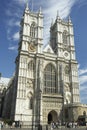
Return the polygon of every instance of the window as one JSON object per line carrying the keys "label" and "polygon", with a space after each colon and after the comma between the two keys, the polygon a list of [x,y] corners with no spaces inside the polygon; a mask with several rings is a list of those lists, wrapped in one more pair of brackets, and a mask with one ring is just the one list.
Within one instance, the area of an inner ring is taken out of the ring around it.
{"label": "window", "polygon": [[67,44],[68,40],[67,37],[68,39],[67,35],[67,31],[65,30],[63,33],[63,43],[66,44]]}
{"label": "window", "polygon": [[28,109],[32,109],[33,107],[33,96],[32,92],[29,92],[27,95],[27,101]]}
{"label": "window", "polygon": [[35,29],[36,31],[35,27],[35,23],[34,22],[31,24],[30,31],[30,36],[34,38],[35,38]]}
{"label": "window", "polygon": [[65,69],[65,74],[67,74],[68,76],[69,72],[69,66],[66,66]]}
{"label": "window", "polygon": [[32,109],[33,107],[33,97],[30,97],[29,102],[29,108]]}
{"label": "window", "polygon": [[52,64],[48,64],[45,69],[44,72],[44,93],[56,93],[56,74],[54,66]]}
{"label": "window", "polygon": [[30,78],[34,78],[34,65],[33,61],[30,61],[28,65],[29,75]]}
{"label": "window", "polygon": [[69,117],[68,113],[68,109],[65,109],[65,118],[67,119]]}

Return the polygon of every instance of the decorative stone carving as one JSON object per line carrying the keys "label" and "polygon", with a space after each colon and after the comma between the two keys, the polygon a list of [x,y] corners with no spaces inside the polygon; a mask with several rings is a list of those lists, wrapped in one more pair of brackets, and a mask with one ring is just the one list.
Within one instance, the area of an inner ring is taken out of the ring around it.
{"label": "decorative stone carving", "polygon": [[70,88],[69,84],[65,84],[65,91],[64,95],[65,95],[64,103],[67,104],[71,103],[71,95]]}
{"label": "decorative stone carving", "polygon": [[31,79],[27,81],[27,86],[25,87],[32,88],[33,88],[33,81]]}

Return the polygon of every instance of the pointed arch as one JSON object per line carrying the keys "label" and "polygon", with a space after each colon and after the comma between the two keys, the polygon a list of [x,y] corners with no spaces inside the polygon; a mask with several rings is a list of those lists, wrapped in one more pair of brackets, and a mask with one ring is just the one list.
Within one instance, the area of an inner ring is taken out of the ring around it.
{"label": "pointed arch", "polygon": [[31,109],[33,108],[33,96],[32,92],[29,92],[27,96],[28,96],[28,108]]}
{"label": "pointed arch", "polygon": [[32,109],[33,107],[33,96],[31,96],[29,100],[30,100],[29,103],[29,108]]}
{"label": "pointed arch", "polygon": [[67,45],[68,43],[68,33],[65,29],[62,35],[63,39],[63,43]]}
{"label": "pointed arch", "polygon": [[48,115],[48,124],[52,123],[53,122],[57,122],[58,120],[58,113],[54,110],[53,110],[49,112]]}
{"label": "pointed arch", "polygon": [[50,63],[45,67],[44,72],[44,93],[56,93],[56,71],[54,66]]}
{"label": "pointed arch", "polygon": [[33,22],[30,27],[30,36],[34,38],[36,37],[36,24],[37,23]]}
{"label": "pointed arch", "polygon": [[68,65],[66,65],[65,68],[65,75],[69,75],[70,69]]}

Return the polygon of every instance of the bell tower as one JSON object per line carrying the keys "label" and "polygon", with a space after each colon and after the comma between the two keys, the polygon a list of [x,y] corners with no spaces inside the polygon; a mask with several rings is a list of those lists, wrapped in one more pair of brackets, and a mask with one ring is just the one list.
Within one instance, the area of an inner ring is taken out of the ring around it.
{"label": "bell tower", "polygon": [[28,123],[32,124],[33,103],[34,93],[35,90],[34,89],[36,88],[35,83],[37,79],[37,66],[38,62],[37,58],[35,58],[36,55],[41,54],[42,54],[43,36],[43,15],[40,7],[39,11],[37,13],[31,12],[28,6],[28,2],[27,2],[20,25],[21,25],[20,34],[19,44],[18,51],[18,55],[15,61],[16,65],[15,79],[14,82],[14,92],[12,109],[11,114],[11,118],[17,121],[19,120],[24,122],[28,122]]}
{"label": "bell tower", "polygon": [[[70,17],[69,17],[67,21],[63,20],[58,16],[60,15],[57,15],[56,19],[54,23],[54,24],[51,25],[50,32],[50,44],[52,48],[57,56],[58,61],[59,71],[60,72],[58,78],[59,77],[60,77],[60,73],[61,73],[61,78],[59,78],[58,79],[58,86],[62,86],[62,89],[64,98],[64,104],[74,103],[78,103],[80,102],[79,89],[78,71],[77,65],[78,65],[77,63],[75,51],[74,38],[73,25],[71,20]],[[62,85],[61,84],[62,81]]]}
{"label": "bell tower", "polygon": [[26,6],[21,22],[20,38],[19,49],[21,51],[26,51],[31,52],[42,53],[43,37],[43,15],[41,9],[41,7],[38,12],[39,13],[35,13],[30,11],[28,6],[28,2],[26,5]]}

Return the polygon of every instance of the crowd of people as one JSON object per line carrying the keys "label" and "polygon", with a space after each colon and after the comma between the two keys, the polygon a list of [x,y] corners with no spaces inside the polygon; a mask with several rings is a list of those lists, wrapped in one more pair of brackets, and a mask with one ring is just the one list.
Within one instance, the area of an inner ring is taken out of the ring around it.
{"label": "crowd of people", "polygon": [[77,122],[65,122],[62,124],[61,125],[61,121],[54,122],[54,120],[51,124],[51,129],[60,128],[62,127],[60,126],[64,126],[66,128],[75,128],[79,125],[78,124]]}
{"label": "crowd of people", "polygon": [[11,122],[13,123],[11,124],[3,122],[5,121],[0,121],[0,128],[21,128],[22,124],[22,122],[18,121]]}

